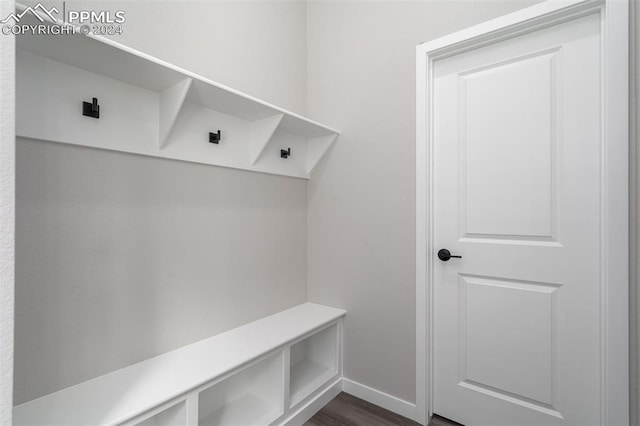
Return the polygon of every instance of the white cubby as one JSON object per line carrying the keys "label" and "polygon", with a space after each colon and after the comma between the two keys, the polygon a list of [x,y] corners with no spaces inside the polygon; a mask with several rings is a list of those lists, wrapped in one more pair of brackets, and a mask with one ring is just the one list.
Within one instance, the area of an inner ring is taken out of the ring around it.
{"label": "white cubby", "polygon": [[[46,37],[24,34],[16,37],[17,56],[16,65],[16,135],[23,137],[185,161],[309,179],[315,167],[339,135],[338,131],[155,58],[100,36],[78,34],[52,37]],[[95,97],[100,105],[100,119],[81,115],[83,101],[89,102]],[[208,133],[221,130],[222,138],[219,144],[208,143]],[[280,157],[280,150],[291,148],[291,156],[285,159]],[[18,12],[25,6],[17,5]]]}
{"label": "white cubby", "polygon": [[333,325],[308,337],[291,346],[290,351],[290,404],[292,408],[319,388],[337,374],[339,370],[338,349],[338,325]]}
{"label": "white cubby", "polygon": [[236,425],[257,426],[268,425],[281,416],[284,410],[283,403],[283,357],[281,352],[257,363],[204,390],[199,393],[198,416],[200,426],[231,426]]}
{"label": "white cubby", "polygon": [[188,424],[186,401],[182,401],[182,402],[164,410],[142,421],[134,424],[137,426],[183,426]]}

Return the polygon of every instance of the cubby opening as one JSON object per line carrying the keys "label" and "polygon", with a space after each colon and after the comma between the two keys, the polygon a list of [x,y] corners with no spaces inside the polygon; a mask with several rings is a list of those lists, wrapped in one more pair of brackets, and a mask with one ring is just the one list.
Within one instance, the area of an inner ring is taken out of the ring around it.
{"label": "cubby opening", "polygon": [[338,334],[337,325],[333,325],[302,340],[291,347],[290,352],[290,402],[292,407],[299,403],[338,373],[338,360],[337,356]]}
{"label": "cubby opening", "polygon": [[136,423],[136,426],[183,426],[187,424],[187,414],[186,401],[182,401],[182,402],[164,410],[157,414],[142,421],[143,422]]}
{"label": "cubby opening", "polygon": [[199,394],[198,415],[200,426],[258,425],[262,426],[270,424],[283,414],[283,361],[282,352],[259,362],[204,390]]}

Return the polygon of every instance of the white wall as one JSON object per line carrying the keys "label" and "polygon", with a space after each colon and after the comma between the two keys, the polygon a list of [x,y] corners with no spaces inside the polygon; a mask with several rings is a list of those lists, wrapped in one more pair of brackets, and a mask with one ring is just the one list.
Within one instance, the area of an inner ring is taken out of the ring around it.
{"label": "white wall", "polygon": [[[2,35],[0,39],[0,426],[11,426],[12,412],[13,365],[14,307],[14,195],[15,171],[14,116],[15,90],[14,55],[14,37]],[[13,10],[13,1],[3,0],[0,4],[0,16],[5,16]]]}
{"label": "white wall", "polygon": [[288,308],[306,302],[306,183],[301,180],[46,142],[18,139],[16,189],[16,284],[15,399],[17,404],[154,356]]}
{"label": "white wall", "polygon": [[504,14],[532,3],[513,1],[366,1],[310,2],[308,6],[308,104],[308,115],[342,130],[342,135],[325,162],[321,164],[309,186],[309,297],[311,301],[346,308],[344,370],[347,378],[410,402],[415,402],[415,79],[415,48],[417,44]]}
{"label": "white wall", "polygon": [[[17,404],[209,336],[306,301],[307,183],[303,180],[24,139],[17,140],[17,208],[15,400]],[[125,10],[127,18],[122,36],[113,36],[118,41],[277,104],[303,112],[306,101],[306,4],[298,1],[263,1],[239,2],[173,1],[135,2],[67,2],[66,8]],[[2,224],[12,218],[3,211]],[[13,176],[11,167],[1,169]]]}
{"label": "white wall", "polygon": [[630,34],[631,45],[630,54],[630,126],[630,190],[631,194],[630,205],[630,308],[630,387],[630,424],[636,426],[640,425],[640,350],[639,346],[640,338],[640,316],[638,310],[640,306],[640,279],[638,268],[640,264],[640,225],[639,221],[640,205],[640,186],[637,181],[640,176],[640,135],[638,128],[640,121],[640,67],[638,63],[640,56],[640,44],[638,39],[640,24],[640,11],[638,11],[638,2],[634,0],[631,3]]}
{"label": "white wall", "polygon": [[122,35],[112,36],[113,40],[132,47],[196,73],[284,108],[301,114],[305,114],[306,98],[306,2],[302,0],[137,0],[130,1],[113,0],[67,0],[67,9],[92,9],[125,10],[127,19]]}

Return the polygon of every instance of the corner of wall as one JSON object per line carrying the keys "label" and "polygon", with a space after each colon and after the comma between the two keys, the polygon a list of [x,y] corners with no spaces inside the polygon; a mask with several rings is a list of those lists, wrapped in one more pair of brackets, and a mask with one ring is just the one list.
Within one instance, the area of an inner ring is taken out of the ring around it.
{"label": "corner of wall", "polygon": [[638,274],[639,255],[640,231],[638,220],[640,193],[640,187],[638,181],[640,162],[638,123],[640,119],[640,94],[638,90],[640,83],[640,70],[637,65],[640,49],[637,37],[640,24],[640,16],[637,1],[630,1],[630,53],[630,94],[629,105],[630,119],[629,140],[630,210],[629,220],[630,232],[630,257],[629,310],[630,314],[629,323],[630,334],[629,338],[630,356],[630,424],[635,426],[640,425],[640,355],[639,351],[640,333],[640,318],[638,311],[640,304],[640,282]]}
{"label": "corner of wall", "polygon": [[[310,11],[309,4],[309,0],[303,0],[305,9],[305,20],[304,25],[305,29],[304,33],[305,41],[305,56],[304,61],[305,73],[304,113],[307,117],[310,110],[309,105],[309,22]],[[310,187],[312,184],[311,180],[313,177],[306,181],[306,220],[307,232],[306,255],[306,276],[305,297],[308,302],[311,302],[309,295],[311,274],[310,273],[310,232],[309,234],[310,224],[309,208],[310,202]]]}

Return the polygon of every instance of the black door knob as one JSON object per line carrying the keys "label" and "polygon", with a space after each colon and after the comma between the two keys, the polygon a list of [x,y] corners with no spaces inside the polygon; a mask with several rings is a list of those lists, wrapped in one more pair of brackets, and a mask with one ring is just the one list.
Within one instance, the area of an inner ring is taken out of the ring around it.
{"label": "black door knob", "polygon": [[447,249],[440,249],[438,252],[438,258],[442,261],[447,261],[451,258],[462,258],[462,256],[456,255],[451,255],[450,251]]}

